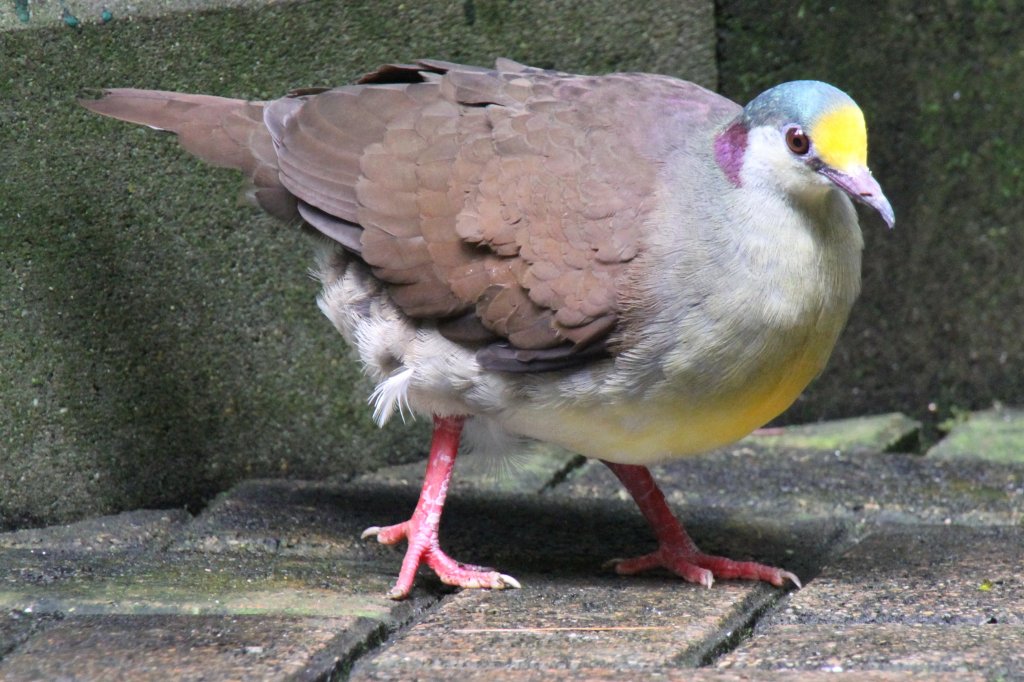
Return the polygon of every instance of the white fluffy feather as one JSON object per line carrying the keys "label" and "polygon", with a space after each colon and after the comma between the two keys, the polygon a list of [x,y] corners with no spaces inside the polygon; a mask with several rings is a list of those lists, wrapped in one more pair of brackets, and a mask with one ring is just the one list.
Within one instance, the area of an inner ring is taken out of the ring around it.
{"label": "white fluffy feather", "polygon": [[382,426],[387,423],[397,410],[404,423],[407,411],[414,417],[409,401],[409,386],[413,376],[413,368],[405,368],[396,372],[376,385],[368,400],[373,407],[373,417],[378,426]]}

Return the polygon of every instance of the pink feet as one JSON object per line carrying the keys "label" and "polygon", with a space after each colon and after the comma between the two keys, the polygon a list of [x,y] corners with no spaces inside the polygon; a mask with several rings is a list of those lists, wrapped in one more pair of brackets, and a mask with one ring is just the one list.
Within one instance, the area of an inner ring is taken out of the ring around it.
{"label": "pink feet", "polygon": [[658,538],[659,547],[655,552],[639,557],[611,562],[619,574],[630,575],[661,566],[690,582],[711,587],[715,578],[765,581],[775,586],[783,586],[787,580],[802,588],[800,580],[791,572],[752,562],[737,562],[724,557],[708,555],[700,551],[670,510],[648,469],[642,466],[617,464],[605,462],[631,494]]}
{"label": "pink feet", "polygon": [[[438,531],[465,417],[435,417],[433,438],[424,481],[416,508],[408,521],[388,526],[367,528],[362,534],[363,538],[376,537],[379,543],[390,545],[406,540],[408,545],[397,582],[387,595],[394,600],[409,596],[419,566],[424,563],[434,571],[443,583],[460,587],[499,589],[521,587],[515,579],[487,568],[457,562],[440,549]],[[738,562],[722,557],[705,554],[698,549],[667,505],[663,496],[646,467],[605,462],[629,491],[657,536],[659,547],[655,552],[636,558],[613,561],[619,574],[632,574],[658,567],[666,568],[688,581],[710,587],[716,578],[758,580],[782,587],[787,580],[801,588],[801,583],[794,573],[752,562]]]}
{"label": "pink feet", "polygon": [[438,538],[439,525],[465,417],[435,417],[433,440],[425,477],[419,500],[411,518],[407,521],[389,526],[368,528],[362,534],[363,538],[375,536],[380,543],[390,545],[396,544],[404,539],[409,542],[398,580],[387,596],[393,599],[405,599],[411,590],[419,565],[424,562],[436,573],[443,583],[468,588],[488,588],[492,589],[519,588],[520,584],[514,578],[483,567],[463,564],[452,559],[440,549]]}
{"label": "pink feet", "polygon": [[403,599],[408,596],[420,563],[426,563],[437,575],[443,583],[466,588],[487,588],[491,589],[520,588],[520,584],[513,578],[487,568],[458,562],[447,555],[439,547],[436,527],[432,528],[427,524],[415,524],[415,516],[408,521],[385,527],[370,527],[363,532],[362,538],[376,536],[379,543],[390,545],[396,544],[405,538],[409,543],[397,583],[387,595],[391,599]]}
{"label": "pink feet", "polygon": [[803,586],[798,577],[791,572],[752,562],[739,562],[723,557],[704,554],[695,548],[691,549],[674,544],[661,544],[658,550],[644,556],[622,560],[611,560],[616,572],[622,575],[630,575],[654,568],[665,568],[687,581],[711,587],[715,578],[765,581],[775,586],[782,587],[787,579],[799,588]]}

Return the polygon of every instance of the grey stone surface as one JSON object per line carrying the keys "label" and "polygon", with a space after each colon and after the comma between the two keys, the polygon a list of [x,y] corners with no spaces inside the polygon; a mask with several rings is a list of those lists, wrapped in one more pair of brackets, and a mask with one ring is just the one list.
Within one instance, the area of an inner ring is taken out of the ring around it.
{"label": "grey stone surface", "polygon": [[[420,591],[408,602],[393,602],[383,596],[392,583],[394,567],[373,543],[357,543],[343,525],[337,551],[327,555],[313,542],[290,547],[284,525],[264,523],[244,501],[252,499],[253,484],[239,486],[237,505],[222,500],[197,521],[182,511],[140,511],[80,522],[69,526],[0,533],[0,632],[0,679],[245,679],[321,679],[344,670],[355,658],[435,601],[437,596]],[[278,517],[289,516],[293,525],[308,522],[311,514],[329,518],[336,506],[294,482],[293,495],[277,502]],[[212,543],[189,543],[195,536],[211,538],[210,516],[216,516],[226,537],[228,526],[264,529],[263,544],[225,542],[227,550]],[[267,482],[262,501],[278,495],[283,482]]]}
{"label": "grey stone surface", "polygon": [[358,540],[363,528],[383,522],[379,517],[394,513],[395,498],[409,497],[409,512],[416,505],[412,490],[369,490],[343,484],[277,480],[246,481],[218,497],[171,545],[172,551],[200,551],[209,553],[238,552],[249,554],[272,554],[326,557],[349,557],[356,562],[384,558],[385,551],[376,549],[376,544]]}
{"label": "grey stone surface", "polygon": [[[420,481],[400,483],[365,481],[347,484],[264,481],[246,482],[222,497],[171,542],[170,550],[228,557],[315,557],[360,575],[370,569],[396,577],[405,546],[387,547],[358,537],[369,526],[396,523],[407,519],[415,506]],[[460,489],[457,482],[452,486],[441,531],[441,545],[457,560],[496,567],[528,586],[542,583],[552,575],[598,578],[612,574],[605,564],[612,558],[642,554],[653,548],[653,537],[631,501],[617,498],[616,482],[609,481],[606,489],[586,497],[540,496],[488,491],[474,485]],[[828,520],[764,523],[752,518],[740,520],[697,512],[688,516],[695,521],[691,533],[709,549],[781,564],[801,575],[813,575],[820,567],[820,562],[846,530]],[[416,586],[425,596],[444,588],[425,570]],[[374,584],[364,586],[379,595],[387,590]]]}
{"label": "grey stone surface", "polygon": [[612,578],[567,580],[554,576],[543,584],[512,592],[464,591],[453,597],[380,652],[358,663],[351,679],[411,679],[419,677],[460,677],[466,673],[522,671],[535,673],[572,672],[580,678],[615,672],[623,676],[646,675],[694,665],[748,624],[751,614],[767,607],[777,596],[768,586],[747,584],[721,585],[711,590],[693,589],[674,581]]}
{"label": "grey stone surface", "polygon": [[[709,591],[663,573],[618,577],[602,564],[610,558],[640,554],[654,547],[650,531],[616,481],[586,466],[566,479],[563,460],[552,457],[527,468],[524,488],[468,471],[466,484],[452,486],[442,530],[441,545],[457,559],[494,566],[520,579],[523,589],[498,592],[452,590],[422,570],[410,601],[393,602],[383,597],[395,579],[404,549],[358,539],[363,527],[405,520],[415,504],[419,474],[394,467],[350,481],[248,480],[222,495],[194,519],[180,512],[138,512],[84,522],[71,527],[0,534],[0,677],[50,679],[75,669],[82,679],[106,679],[115,671],[142,680],[166,674],[178,678],[327,679],[328,674],[370,680],[515,680],[644,678],[674,680],[908,680],[1012,679],[1022,667],[1024,530],[1007,515],[1013,489],[989,490],[988,525],[921,524],[918,503],[936,494],[935,509],[967,508],[979,492],[927,457],[859,452],[844,461],[831,452],[780,449],[753,456],[747,446],[702,458],[697,472],[679,462],[658,472],[674,506],[700,546],[708,551],[782,565],[803,577],[805,588],[789,592],[751,583],[720,581]],[[831,465],[834,477],[879,481],[906,476],[899,489],[876,488],[879,510],[828,509],[828,493],[814,487]],[[772,482],[778,470],[794,491],[806,491],[809,505],[779,504]],[[670,491],[697,474],[711,484],[680,498]],[[905,515],[882,513],[899,491],[911,500]],[[726,491],[717,487],[730,478],[764,483]],[[1018,469],[972,460],[993,469],[993,482]],[[894,461],[934,467],[919,471],[891,468]]]}
{"label": "grey stone surface", "polygon": [[718,667],[784,670],[866,671],[873,670],[961,673],[982,671],[986,679],[1014,679],[1024,672],[1024,582],[1019,571],[1024,562],[1024,531],[1020,528],[968,528],[952,526],[912,526],[880,530],[834,561],[805,589],[790,595],[780,609],[759,624],[752,638],[717,662]]}
{"label": "grey stone surface", "polygon": [[144,616],[156,614],[237,615],[277,615],[323,617],[368,617],[385,623],[398,618],[410,607],[383,598],[397,569],[367,561],[266,556],[231,556],[181,553],[144,556],[125,554],[99,556],[60,552],[7,552],[0,554],[0,566],[5,574],[0,586],[0,608],[38,614],[123,614]]}
{"label": "grey stone surface", "polygon": [[[986,679],[983,675],[975,675],[964,673],[932,673],[861,671],[854,673],[842,673],[819,671],[785,671],[745,670],[668,669],[655,671],[643,670],[643,679],[674,682],[858,682],[864,680],[871,682],[904,682],[920,680],[924,682],[981,682]],[[519,682],[546,682],[550,680],[623,680],[623,674],[613,669],[591,669],[582,670],[499,670],[459,671],[457,679],[470,681]],[[452,680],[450,671],[439,671],[417,674],[415,679],[422,682]],[[365,675],[360,679],[373,680],[408,680],[389,671],[374,670],[372,675]]]}
{"label": "grey stone surface", "polygon": [[[855,523],[951,523],[971,525],[1019,525],[1024,517],[1024,467],[973,460],[943,461],[917,455],[889,453],[818,451],[773,451],[751,445],[741,445],[651,468],[669,500],[678,508],[710,511],[717,510],[724,518],[777,520],[802,519],[830,519]],[[590,461],[571,475],[563,491],[577,495],[596,495],[614,482],[606,467]]]}
{"label": "grey stone surface", "polygon": [[336,660],[344,657],[343,635],[360,627],[351,618],[296,618],[233,616],[151,616],[144,618],[108,615],[70,618],[34,638],[0,663],[0,677],[11,680],[94,680],[98,682],[115,679],[150,680],[254,680],[325,679],[335,668]]}
{"label": "grey stone surface", "polygon": [[1024,565],[1024,528],[969,528],[953,526],[909,526],[888,528],[875,532],[829,565],[814,582],[813,589],[804,590],[794,596],[774,620],[780,623],[808,624],[835,623],[891,623],[931,625],[1024,625],[1024,577],[1019,569]]}
{"label": "grey stone surface", "polygon": [[955,424],[946,436],[928,451],[928,456],[933,458],[955,460],[966,458],[980,458],[991,462],[1024,464],[1024,410],[1000,408],[988,410],[969,414]]}
{"label": "grey stone surface", "polygon": [[[543,66],[587,72],[651,69],[715,85],[713,7],[711,2],[682,3],[543,0],[529,3],[438,0],[422,2],[252,4],[197,12],[191,0],[178,5],[188,10],[149,17],[116,15],[105,26],[93,22],[91,5],[52,1],[31,6],[41,11],[65,6],[83,16],[79,30],[63,25],[0,31],[0,233],[0,403],[0,529],[59,522],[132,508],[189,505],[193,510],[237,480],[255,477],[345,477],[415,458],[427,449],[427,423],[394,424],[379,433],[364,407],[368,387],[337,334],[314,306],[315,286],[306,276],[311,249],[299,234],[237,204],[241,182],[236,173],[202,167],[165,136],[91,115],[73,102],[90,87],[135,86],[258,98],[276,97],[297,86],[343,84],[384,62],[430,57],[484,64],[502,55]],[[6,0],[0,11],[9,13],[17,0]]]}
{"label": "grey stone surface", "polygon": [[49,613],[37,614],[16,609],[4,611],[0,616],[0,661],[17,647],[26,641],[63,620],[63,614],[57,613]]}
{"label": "grey stone surface", "polygon": [[751,648],[736,652],[720,665],[789,670],[797,669],[827,672],[849,672],[854,679],[865,671],[914,672],[925,674],[947,673],[957,679],[1018,679],[1024,667],[1024,627],[996,628],[985,626],[954,626],[876,624],[872,625],[824,626],[781,626],[771,634],[776,646],[761,649]]}
{"label": "grey stone surface", "polygon": [[191,520],[191,516],[183,510],[137,510],[112,516],[98,517],[67,525],[0,533],[0,548],[21,549],[39,549],[51,551],[73,550],[93,552],[141,549],[167,541],[187,522]]}

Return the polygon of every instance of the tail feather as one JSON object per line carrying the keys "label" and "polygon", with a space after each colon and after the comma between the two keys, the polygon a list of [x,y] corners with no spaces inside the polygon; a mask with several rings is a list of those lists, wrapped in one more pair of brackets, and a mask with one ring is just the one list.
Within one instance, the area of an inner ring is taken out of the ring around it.
{"label": "tail feather", "polygon": [[291,220],[297,217],[295,198],[283,187],[278,178],[277,158],[270,132],[262,120],[265,103],[203,95],[126,88],[104,90],[101,99],[79,100],[80,104],[95,113],[177,134],[182,146],[198,158],[213,165],[237,169],[246,175],[254,187],[247,195],[255,200],[266,211],[283,220]]}

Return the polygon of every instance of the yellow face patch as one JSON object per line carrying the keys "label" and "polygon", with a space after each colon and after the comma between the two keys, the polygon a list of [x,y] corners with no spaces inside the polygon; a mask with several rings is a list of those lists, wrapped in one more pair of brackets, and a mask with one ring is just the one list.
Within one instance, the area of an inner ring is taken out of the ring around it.
{"label": "yellow face patch", "polygon": [[817,151],[818,156],[829,166],[841,170],[857,166],[864,168],[867,164],[867,138],[865,121],[861,110],[855,106],[846,106],[827,112],[818,118],[812,129],[808,131]]}

